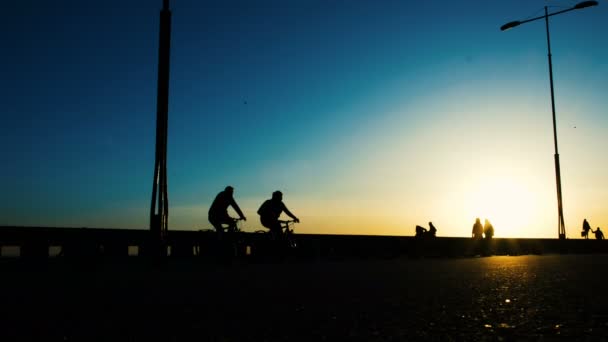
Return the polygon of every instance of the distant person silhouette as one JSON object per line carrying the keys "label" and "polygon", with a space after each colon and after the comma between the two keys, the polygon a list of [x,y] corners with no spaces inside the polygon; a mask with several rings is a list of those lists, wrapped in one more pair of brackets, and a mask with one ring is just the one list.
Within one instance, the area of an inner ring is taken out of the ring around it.
{"label": "distant person silhouette", "polygon": [[432,222],[429,222],[429,230],[427,234],[427,235],[432,238],[436,237],[436,234],[437,230],[435,226],[434,226]]}
{"label": "distant person silhouette", "polygon": [[479,218],[476,218],[476,220],[473,226],[472,233],[472,235],[473,239],[480,240],[483,238],[483,227],[481,223]]}
{"label": "distant person silhouette", "polygon": [[282,201],[283,195],[279,190],[272,193],[272,198],[265,201],[258,210],[257,212],[260,216],[260,220],[263,226],[269,229],[271,234],[274,239],[280,239],[282,235],[282,230],[279,218],[283,212],[297,222],[299,222],[299,220],[294,214],[290,212]]}
{"label": "distant person silhouette", "polygon": [[416,237],[421,238],[425,236],[427,232],[427,229],[421,226],[417,225],[416,224],[415,230],[416,234],[415,235]]}
{"label": "distant person silhouette", "polygon": [[488,219],[485,219],[484,228],[484,230],[485,238],[489,240],[493,238],[494,234],[494,229],[492,224],[490,223]]}
{"label": "distant person silhouette", "polygon": [[604,235],[600,228],[601,227],[597,227],[594,233],[597,240],[602,240],[604,239]]}
{"label": "distant person silhouette", "polygon": [[212,224],[216,231],[219,239],[223,238],[224,229],[221,224],[227,224],[230,232],[236,229],[236,223],[234,218],[230,217],[227,210],[229,206],[232,206],[234,210],[238,213],[241,219],[246,220],[246,218],[238,205],[234,199],[233,195],[235,189],[231,186],[227,186],[224,191],[220,192],[215,198],[209,210],[208,217],[209,222]]}
{"label": "distant person silhouette", "polygon": [[583,222],[581,236],[585,238],[586,239],[588,239],[589,231],[592,230],[589,223],[588,222],[586,218],[585,218]]}
{"label": "distant person silhouette", "polygon": [[434,238],[436,235],[437,230],[434,225],[430,221],[429,223],[429,230],[421,226],[417,225],[416,226],[415,228],[416,234],[415,236],[419,238]]}

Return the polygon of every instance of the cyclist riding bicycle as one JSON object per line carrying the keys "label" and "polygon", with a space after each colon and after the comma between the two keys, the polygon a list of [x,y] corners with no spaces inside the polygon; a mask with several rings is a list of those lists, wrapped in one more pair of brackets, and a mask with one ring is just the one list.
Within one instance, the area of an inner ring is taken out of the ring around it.
{"label": "cyclist riding bicycle", "polygon": [[290,212],[282,201],[283,194],[279,191],[275,191],[272,195],[272,198],[265,201],[261,206],[257,212],[260,216],[260,219],[263,226],[269,229],[272,236],[275,239],[281,238],[283,235],[281,221],[279,221],[280,215],[284,212],[296,222],[300,221],[294,214]]}
{"label": "cyclist riding bicycle", "polygon": [[227,210],[229,206],[232,206],[235,211],[239,214],[241,220],[246,220],[246,218],[238,205],[234,199],[233,195],[235,189],[231,186],[227,186],[224,191],[220,192],[216,197],[211,205],[208,215],[208,219],[215,229],[219,239],[222,239],[224,231],[223,224],[228,225],[228,231],[233,232],[237,230],[236,223],[236,219],[230,217]]}

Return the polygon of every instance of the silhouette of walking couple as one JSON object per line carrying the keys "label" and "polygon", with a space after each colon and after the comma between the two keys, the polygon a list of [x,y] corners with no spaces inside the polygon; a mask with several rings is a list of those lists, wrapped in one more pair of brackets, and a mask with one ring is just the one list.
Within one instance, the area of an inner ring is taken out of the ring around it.
{"label": "silhouette of walking couple", "polygon": [[484,238],[484,233],[487,240],[492,239],[494,235],[494,230],[493,225],[488,221],[490,220],[486,219],[484,225],[482,225],[479,218],[476,218],[476,220],[473,226],[472,233],[472,238],[476,240],[480,240]]}

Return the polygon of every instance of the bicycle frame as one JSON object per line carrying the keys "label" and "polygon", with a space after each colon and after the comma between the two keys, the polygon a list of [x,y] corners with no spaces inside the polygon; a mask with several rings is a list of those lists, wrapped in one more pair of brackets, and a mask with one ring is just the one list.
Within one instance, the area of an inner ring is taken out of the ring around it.
{"label": "bicycle frame", "polygon": [[289,228],[295,223],[297,223],[297,221],[293,220],[279,220],[282,229],[281,230],[289,248],[295,248],[297,247],[297,243],[294,238],[294,230]]}
{"label": "bicycle frame", "polygon": [[287,234],[288,233],[293,233],[293,229],[289,229],[294,223],[298,223],[294,220],[279,220],[279,222],[281,225],[281,226],[283,233]]}
{"label": "bicycle frame", "polygon": [[244,220],[240,218],[232,218],[233,222],[233,224],[224,223],[221,225],[227,225],[229,226],[225,228],[222,226],[222,227],[226,233],[238,233],[242,231],[239,226],[239,222]]}

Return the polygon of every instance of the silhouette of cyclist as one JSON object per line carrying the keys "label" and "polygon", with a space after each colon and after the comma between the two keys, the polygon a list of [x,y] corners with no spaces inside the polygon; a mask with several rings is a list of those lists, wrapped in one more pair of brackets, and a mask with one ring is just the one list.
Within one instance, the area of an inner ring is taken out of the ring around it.
{"label": "silhouette of cyclist", "polygon": [[242,220],[247,220],[233,197],[234,189],[232,186],[227,186],[224,191],[220,192],[216,197],[211,205],[208,215],[208,219],[218,233],[218,238],[222,239],[224,231],[222,224],[228,224],[228,231],[232,231],[236,230],[236,224],[235,219],[229,216],[227,209],[230,205],[237,212]]}
{"label": "silhouette of cyclist", "polygon": [[258,210],[257,212],[260,216],[260,220],[263,226],[271,230],[270,231],[274,239],[282,237],[282,228],[279,219],[280,215],[284,212],[296,222],[300,221],[294,214],[290,212],[282,201],[283,195],[279,190],[272,193],[272,198],[265,201]]}

